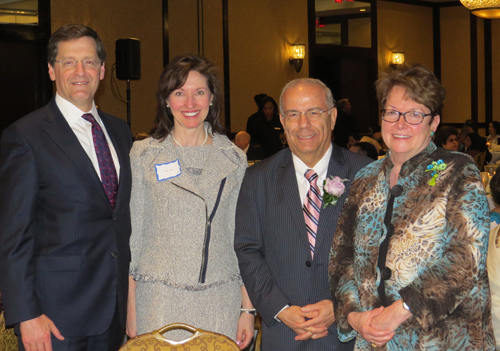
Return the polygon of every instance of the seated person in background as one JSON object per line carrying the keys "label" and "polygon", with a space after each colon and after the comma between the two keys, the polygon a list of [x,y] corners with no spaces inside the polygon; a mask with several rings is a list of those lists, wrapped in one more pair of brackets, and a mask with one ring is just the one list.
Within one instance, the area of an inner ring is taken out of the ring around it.
{"label": "seated person in background", "polygon": [[491,145],[500,145],[498,139],[500,136],[500,122],[494,121],[493,121],[489,124],[489,128],[488,130],[490,134],[489,134],[487,138],[487,142]]}
{"label": "seated person in background", "polygon": [[360,142],[364,142],[372,144],[376,149],[377,150],[377,154],[380,155],[382,148],[380,144],[374,138],[367,136],[363,136],[360,141]]}
{"label": "seated person in background", "polygon": [[472,128],[473,130],[473,132],[477,133],[478,131],[477,122],[473,119],[468,119],[464,122],[464,126],[467,126]]}
{"label": "seated person in background", "polygon": [[496,204],[500,204],[500,169],[498,169],[490,181],[490,188],[496,207],[490,213],[490,233],[487,260],[487,267],[492,303],[491,314],[492,312],[492,321],[496,343],[496,349],[500,350],[500,239],[499,235],[500,229],[500,207]]}
{"label": "seated person in background", "polygon": [[471,157],[475,157],[477,155],[482,152],[487,151],[486,138],[482,137],[476,133],[469,133],[466,137],[464,143],[465,149],[465,153],[471,156]]}
{"label": "seated person in background", "polygon": [[458,142],[459,146],[458,147],[458,151],[465,152],[466,149],[464,144],[467,135],[474,132],[474,131],[472,128],[472,127],[464,125],[460,131],[459,135],[458,136]]}
{"label": "seated person in background", "polygon": [[255,143],[251,143],[251,135],[244,131],[241,131],[236,134],[234,142],[236,146],[237,146],[247,154],[247,160],[262,160],[264,157],[264,152],[261,146]]}
{"label": "seated person in background", "polygon": [[436,133],[434,141],[435,145],[449,151],[458,151],[458,134],[459,134],[457,129],[453,127],[443,126]]}
{"label": "seated person in background", "polygon": [[376,148],[371,143],[365,142],[359,142],[350,147],[350,151],[356,153],[366,156],[374,160],[378,160],[378,154]]}
{"label": "seated person in background", "polygon": [[[348,139],[347,148],[349,149],[355,144],[359,142],[361,138],[358,133],[350,133]],[[332,135],[333,137],[333,132]]]}

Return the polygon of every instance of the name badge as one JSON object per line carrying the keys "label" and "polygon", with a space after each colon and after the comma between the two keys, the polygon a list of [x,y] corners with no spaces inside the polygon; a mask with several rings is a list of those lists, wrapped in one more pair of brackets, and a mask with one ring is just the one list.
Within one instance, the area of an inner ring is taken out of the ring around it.
{"label": "name badge", "polygon": [[158,181],[162,181],[177,177],[177,176],[181,175],[181,169],[180,164],[178,159],[176,160],[168,163],[155,165],[156,172]]}

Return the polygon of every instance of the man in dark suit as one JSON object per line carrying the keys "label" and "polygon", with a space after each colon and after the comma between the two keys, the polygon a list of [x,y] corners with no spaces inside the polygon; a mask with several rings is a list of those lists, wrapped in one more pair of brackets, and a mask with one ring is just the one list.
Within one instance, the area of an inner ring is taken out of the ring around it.
{"label": "man in dark suit", "polygon": [[[350,182],[358,170],[370,162],[368,158],[344,150],[331,143],[331,135],[336,119],[336,111],[331,91],[321,81],[313,79],[300,79],[288,83],[283,90],[280,100],[280,116],[290,147],[248,169],[242,184],[237,207],[235,237],[235,247],[243,280],[252,302],[264,320],[262,341],[264,350],[352,350],[354,343],[343,344],[338,341],[327,271],[329,253],[338,218],[347,195]],[[322,205],[323,181],[331,176],[336,176],[350,181],[344,182],[345,190],[335,205]]]}
{"label": "man in dark suit", "polygon": [[118,350],[124,336],[128,282],[130,221],[129,205],[131,182],[130,165],[128,156],[131,146],[131,133],[125,122],[95,109],[94,97],[100,82],[104,77],[106,53],[96,32],[84,25],[67,25],[57,30],[51,37],[48,47],[48,65],[50,78],[56,83],[57,95],[46,106],[26,116],[9,126],[2,135],[0,157],[0,221],[1,225],[0,246],[0,284],[7,325],[15,325],[21,350]]}

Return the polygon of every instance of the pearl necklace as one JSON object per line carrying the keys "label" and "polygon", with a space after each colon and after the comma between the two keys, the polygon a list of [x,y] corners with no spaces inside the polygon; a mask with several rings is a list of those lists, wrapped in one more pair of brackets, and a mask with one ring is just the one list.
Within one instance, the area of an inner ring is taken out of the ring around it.
{"label": "pearl necklace", "polygon": [[[204,142],[199,146],[203,146],[206,142],[208,138],[208,132],[207,128],[203,128],[205,129],[205,133],[206,133]],[[172,137],[175,142],[180,146],[184,146],[181,144],[175,139],[174,134],[172,131]]]}

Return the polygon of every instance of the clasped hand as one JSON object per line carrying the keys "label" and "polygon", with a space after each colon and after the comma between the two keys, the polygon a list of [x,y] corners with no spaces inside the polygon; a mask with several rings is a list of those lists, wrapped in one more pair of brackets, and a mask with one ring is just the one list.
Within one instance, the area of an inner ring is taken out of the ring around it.
{"label": "clasped hand", "polygon": [[294,339],[298,341],[312,339],[318,339],[324,337],[328,334],[328,329],[335,321],[333,309],[333,305],[331,300],[323,300],[313,304],[307,305],[303,307],[297,306],[291,306],[280,312],[278,316],[279,319],[298,334]]}
{"label": "clasped hand", "polygon": [[348,322],[356,331],[362,335],[365,340],[379,347],[384,345],[393,338],[396,330],[404,321],[411,317],[411,313],[402,308],[402,301],[398,300],[386,308],[382,307],[372,310],[364,312],[353,312],[348,315]]}

